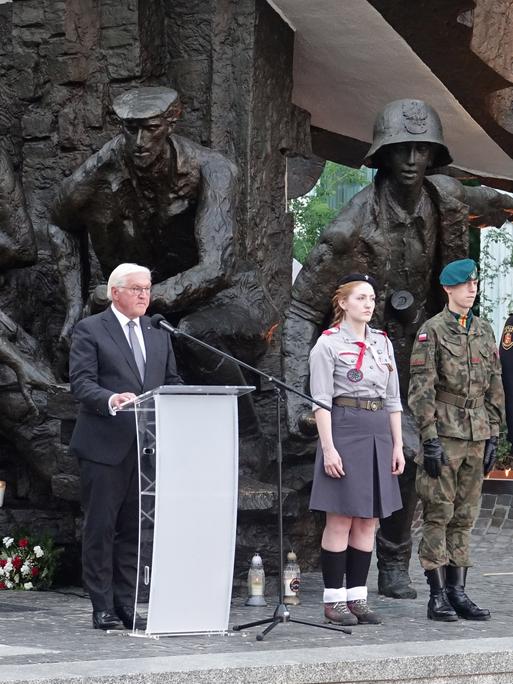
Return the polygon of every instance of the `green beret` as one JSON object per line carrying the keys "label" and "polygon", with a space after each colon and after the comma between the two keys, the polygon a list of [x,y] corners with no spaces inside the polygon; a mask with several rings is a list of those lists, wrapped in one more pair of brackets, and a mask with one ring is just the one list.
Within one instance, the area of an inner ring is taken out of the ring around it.
{"label": "green beret", "polygon": [[470,280],[474,280],[478,279],[478,274],[477,265],[473,259],[463,259],[451,262],[445,266],[440,275],[440,284],[446,286],[452,286],[464,283]]}
{"label": "green beret", "polygon": [[113,108],[117,116],[121,119],[145,119],[164,114],[172,104],[178,101],[178,94],[175,90],[165,87],[141,87],[126,92],[116,97],[113,103]]}

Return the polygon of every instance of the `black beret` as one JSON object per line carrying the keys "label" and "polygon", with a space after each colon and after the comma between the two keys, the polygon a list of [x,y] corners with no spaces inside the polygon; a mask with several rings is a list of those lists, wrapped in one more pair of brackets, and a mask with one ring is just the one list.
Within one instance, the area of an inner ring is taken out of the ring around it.
{"label": "black beret", "polygon": [[343,277],[338,283],[338,287],[347,284],[351,282],[367,282],[372,286],[375,291],[377,291],[377,283],[375,279],[371,276],[366,274],[356,273],[352,273]]}

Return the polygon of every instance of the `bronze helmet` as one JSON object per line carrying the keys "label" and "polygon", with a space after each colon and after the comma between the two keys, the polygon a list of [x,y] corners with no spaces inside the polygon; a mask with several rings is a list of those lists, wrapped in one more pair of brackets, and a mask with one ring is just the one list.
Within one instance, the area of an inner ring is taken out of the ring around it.
{"label": "bronze helmet", "polygon": [[433,167],[445,166],[452,162],[452,158],[444,142],[442,125],[438,114],[430,105],[421,100],[403,99],[388,103],[376,118],[373,133],[373,142],[363,162],[367,166],[377,168],[379,163],[375,156],[380,149],[387,145],[398,143],[415,141],[433,143],[437,144]]}

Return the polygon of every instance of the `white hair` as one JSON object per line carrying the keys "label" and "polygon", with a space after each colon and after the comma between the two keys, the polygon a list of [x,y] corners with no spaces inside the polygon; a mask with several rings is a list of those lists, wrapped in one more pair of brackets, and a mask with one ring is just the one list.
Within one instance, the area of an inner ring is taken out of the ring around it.
{"label": "white hair", "polygon": [[151,271],[146,267],[131,263],[122,263],[115,268],[110,274],[107,285],[107,298],[112,301],[112,287],[119,287],[123,286],[125,282],[125,278],[129,275],[137,273],[143,273],[151,279]]}

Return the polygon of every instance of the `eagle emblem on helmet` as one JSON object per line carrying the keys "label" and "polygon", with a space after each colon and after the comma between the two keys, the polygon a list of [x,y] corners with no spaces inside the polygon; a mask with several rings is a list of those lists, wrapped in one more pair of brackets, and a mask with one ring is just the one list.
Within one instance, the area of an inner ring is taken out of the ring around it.
{"label": "eagle emblem on helmet", "polygon": [[423,102],[417,101],[404,102],[402,106],[402,113],[404,126],[407,132],[415,135],[427,133],[428,125],[428,112]]}

